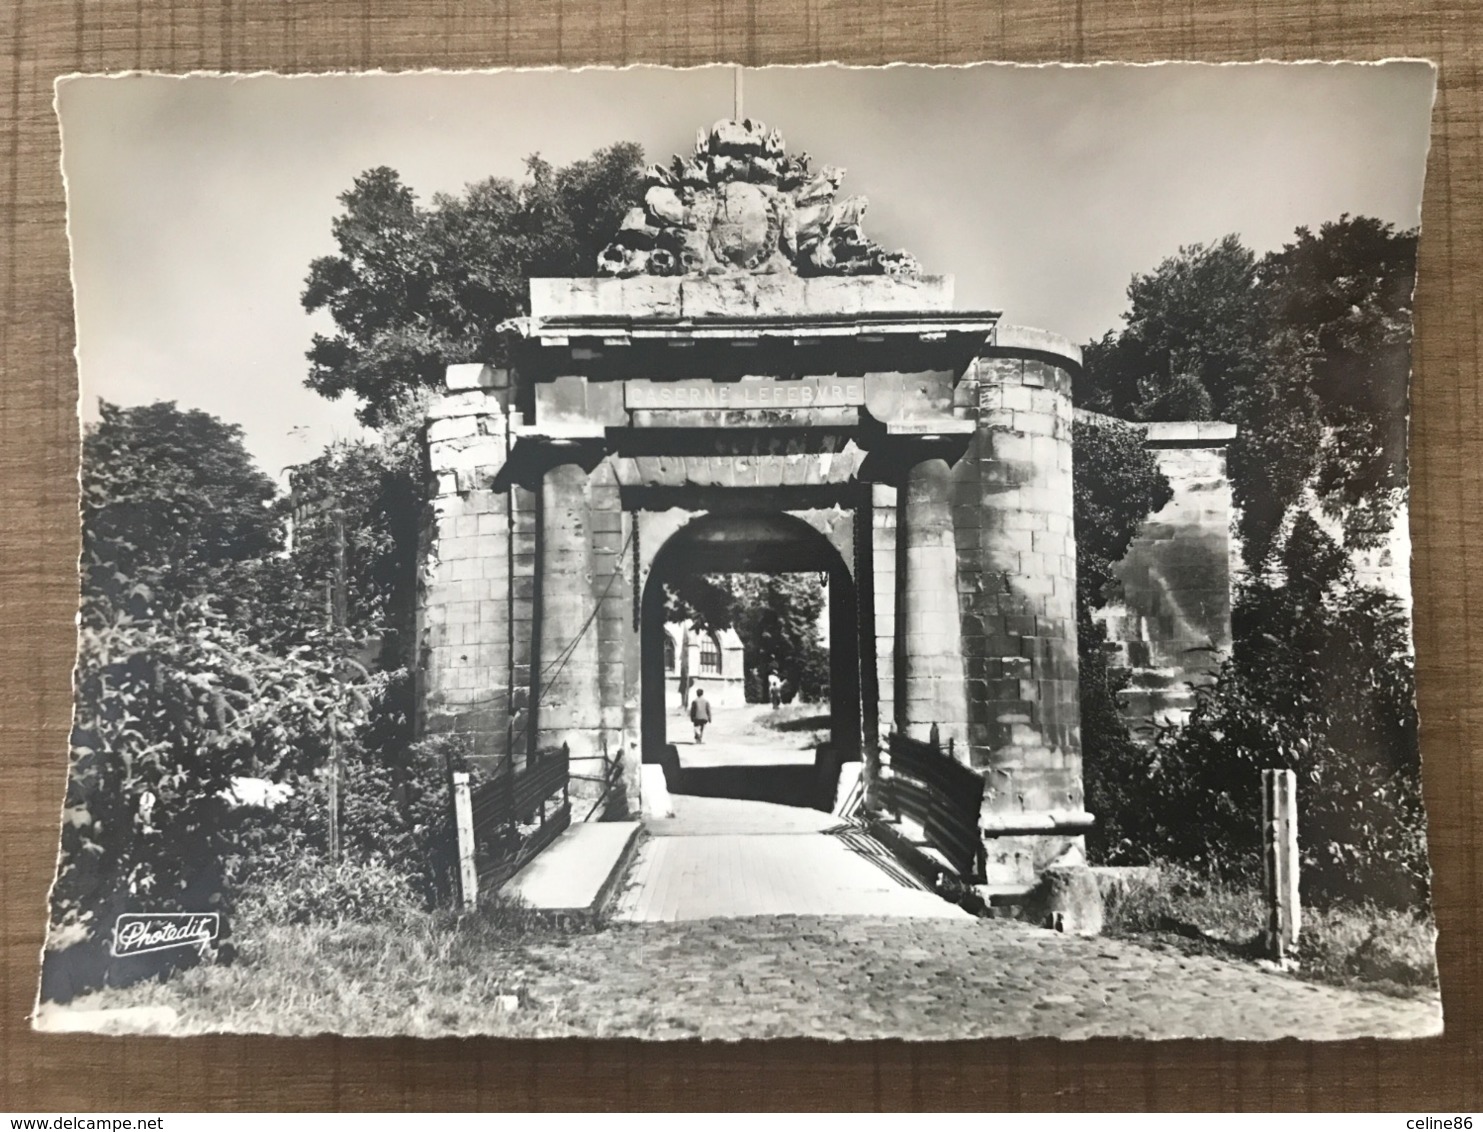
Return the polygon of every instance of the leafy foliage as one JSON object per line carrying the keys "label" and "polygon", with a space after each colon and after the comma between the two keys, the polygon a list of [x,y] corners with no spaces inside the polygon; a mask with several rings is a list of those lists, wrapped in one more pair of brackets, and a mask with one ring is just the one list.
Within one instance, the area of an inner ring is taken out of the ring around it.
{"label": "leafy foliage", "polygon": [[1354,584],[1347,556],[1309,515],[1301,515],[1281,549],[1285,583],[1251,582],[1240,603],[1239,648],[1212,687],[1201,691],[1195,712],[1184,728],[1162,735],[1153,761],[1158,827],[1153,842],[1174,858],[1224,870],[1259,871],[1260,771],[1266,768],[1289,768],[1297,773],[1303,887],[1309,899],[1368,899],[1390,907],[1414,907],[1423,900],[1428,886],[1414,699],[1414,675],[1405,612],[1391,595]]}
{"label": "leafy foliage", "polygon": [[1127,674],[1114,669],[1109,660],[1105,630],[1093,615],[1113,597],[1114,565],[1123,558],[1145,519],[1168,503],[1173,494],[1170,485],[1144,444],[1144,430],[1107,420],[1103,422],[1077,421],[1074,433],[1074,517],[1077,536],[1079,669],[1084,782],[1088,806],[1099,818],[1088,843],[1095,856],[1107,857],[1115,846],[1136,836],[1128,820],[1140,810],[1139,790],[1147,754],[1131,735],[1119,708],[1117,694],[1127,681]]}
{"label": "leafy foliage", "polygon": [[[378,676],[372,699],[372,720],[341,753],[341,839],[347,861],[384,862],[398,870],[414,903],[428,908],[448,900],[456,890],[457,851],[449,789],[449,768],[462,766],[464,750],[462,736],[440,735],[409,743],[398,734],[378,732],[376,716],[386,702],[400,703],[401,695],[386,684],[406,681],[404,673]],[[248,860],[253,875],[272,874],[303,853],[325,857],[328,843],[327,779],[317,770],[292,778],[293,795],[275,810],[254,841]]]}
{"label": "leafy foliage", "polygon": [[1086,372],[1080,398],[1089,407],[1136,419],[1179,419],[1170,415],[1147,416],[1145,410],[1164,396],[1183,378],[1193,378],[1206,392],[1216,415],[1231,413],[1260,372],[1267,316],[1257,286],[1256,258],[1233,234],[1211,244],[1185,246],[1146,275],[1135,276],[1128,286],[1129,307],[1126,329],[1089,345],[1085,354]]}
{"label": "leafy foliage", "polygon": [[819,622],[827,602],[821,575],[810,573],[689,575],[666,591],[666,618],[674,620],[689,619],[712,631],[734,628],[742,642],[746,661],[746,695],[751,703],[767,700],[767,676],[775,672],[784,684],[784,697],[815,701],[827,698],[829,687],[829,656],[820,639]]}
{"label": "leafy foliage", "polygon": [[[446,791],[426,752],[408,746],[409,682],[400,668],[371,678],[348,655],[360,637],[328,628],[324,612],[325,548],[323,533],[302,528],[293,553],[284,553],[285,504],[242,447],[239,430],[205,414],[163,403],[126,410],[107,405],[85,438],[82,505],[84,570],[72,758],[53,921],[72,940],[106,932],[119,910],[228,908],[241,878],[316,844],[303,810],[316,805],[322,845],[323,777],[333,741],[347,751],[347,828],[365,831],[354,846],[420,872],[427,892],[444,863],[430,829]],[[412,584],[401,576],[405,548],[392,524],[416,520],[400,503],[411,477],[406,446],[392,441],[331,451],[315,468],[346,507],[357,631],[380,632],[394,600]],[[244,804],[237,790],[245,778],[290,786],[292,800],[273,813]],[[396,822],[360,814],[362,807],[396,807]]]}
{"label": "leafy foliage", "polygon": [[[1320,498],[1350,508],[1365,501],[1388,500],[1405,485],[1407,408],[1416,254],[1416,232],[1400,232],[1374,218],[1345,216],[1321,226],[1317,234],[1305,227],[1297,230],[1295,241],[1263,259],[1263,284],[1275,324],[1300,338],[1312,348],[1311,385],[1326,431],[1314,485]],[[1364,528],[1345,530],[1352,541]]]}
{"label": "leafy foliage", "polygon": [[1089,610],[1105,606],[1116,563],[1121,560],[1145,519],[1172,500],[1172,489],[1153,456],[1144,448],[1145,430],[1110,420],[1100,422],[1078,421],[1074,427],[1074,504],[1079,602]]}
{"label": "leafy foliage", "polygon": [[418,391],[439,386],[447,364],[465,361],[499,362],[505,354],[499,324],[527,312],[527,282],[530,277],[595,275],[598,254],[615,232],[628,206],[639,196],[641,149],[621,142],[561,169],[533,156],[522,184],[495,177],[469,186],[461,196],[438,195],[424,208],[394,170],[382,166],[363,173],[340,199],[345,210],[332,224],[339,253],[313,261],[301,299],[306,311],[327,310],[337,326],[333,336],[316,335],[310,353],[309,387],[332,399],[350,393],[362,401],[357,415],[367,424],[380,425],[397,416]]}
{"label": "leafy foliage", "polygon": [[99,420],[84,434],[81,472],[84,594],[108,598],[110,605],[143,609],[214,590],[223,570],[273,549],[280,539],[282,511],[272,506],[277,493],[273,481],[256,469],[241,442],[241,430],[201,411],[178,409],[172,401],[127,408],[102,401]]}
{"label": "leafy foliage", "polygon": [[383,428],[377,440],[336,443],[313,461],[294,470],[294,492],[303,499],[321,500],[295,523],[292,555],[287,559],[301,606],[306,599],[312,608],[300,608],[295,615],[299,625],[309,625],[325,619],[325,588],[335,571],[337,509],[345,538],[346,632],[352,640],[379,642],[379,663],[388,668],[409,664],[416,595],[416,556],[425,496],[424,454],[410,414]]}
{"label": "leafy foliage", "polygon": [[1223,418],[1239,425],[1230,459],[1247,565],[1259,571],[1292,508],[1310,488],[1325,507],[1342,517],[1349,546],[1370,545],[1390,524],[1405,477],[1406,406],[1417,235],[1374,219],[1346,215],[1313,231],[1299,227],[1293,242],[1259,260],[1232,235],[1209,245],[1190,245],[1129,284],[1126,327],[1086,346],[1086,371],[1076,390],[1079,403],[1129,418],[1148,420]]}
{"label": "leafy foliage", "polygon": [[[1416,235],[1372,219],[1345,216],[1314,231],[1298,229],[1294,242],[1258,261],[1234,239],[1185,249],[1130,285],[1128,326],[1090,346],[1079,400],[1143,419],[1204,412],[1196,379],[1214,411],[1239,425],[1229,463],[1249,581],[1236,593],[1233,652],[1183,728],[1164,730],[1150,750],[1118,744],[1087,758],[1089,799],[1103,823],[1101,850],[1113,860],[1158,856],[1236,878],[1257,871],[1260,770],[1287,767],[1298,772],[1304,895],[1322,901],[1368,898],[1399,909],[1419,906],[1427,889],[1412,669],[1404,610],[1387,594],[1357,585],[1349,555],[1390,529],[1405,482],[1405,414]],[[1118,680],[1099,658],[1093,627],[1083,624],[1083,731],[1095,737],[1104,726],[1105,697]],[[1308,510],[1315,502],[1342,533],[1341,545]]]}
{"label": "leafy foliage", "polygon": [[54,896],[57,924],[106,928],[113,913],[146,903],[149,910],[200,910],[223,903],[228,861],[242,815],[232,801],[232,788],[238,776],[275,776],[323,763],[332,732],[350,733],[363,707],[310,646],[280,656],[255,644],[205,598],[195,598],[157,618],[117,609],[99,595],[89,595],[80,638],[71,762],[62,840],[64,855]]}

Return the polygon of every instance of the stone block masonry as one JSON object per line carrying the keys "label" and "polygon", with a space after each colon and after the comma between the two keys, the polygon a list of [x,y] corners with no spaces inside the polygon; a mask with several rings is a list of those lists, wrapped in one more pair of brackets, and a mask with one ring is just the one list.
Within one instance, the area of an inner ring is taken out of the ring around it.
{"label": "stone block masonry", "polygon": [[[785,158],[781,135],[750,122],[723,122],[701,135],[693,158],[647,171],[644,191],[595,265],[601,278],[532,279],[527,314],[501,326],[509,372],[484,365],[454,365],[428,418],[426,445],[435,482],[423,552],[419,664],[422,728],[466,733],[477,767],[518,766],[538,748],[566,744],[573,755],[570,789],[578,821],[642,813],[640,760],[670,765],[662,649],[665,587],[695,573],[816,571],[830,579],[830,760],[863,760],[867,787],[880,767],[880,737],[893,729],[924,740],[935,731],[985,781],[980,815],[989,885],[1026,892],[1052,864],[1069,868],[1092,819],[1084,810],[1079,712],[1072,386],[1081,351],[1053,333],[1003,325],[998,311],[957,308],[951,275],[924,275],[910,254],[886,251],[862,235],[858,198],[835,200],[839,171],[814,174]],[[1112,635],[1137,673],[1124,707],[1158,719],[1179,708],[1168,689],[1212,661],[1229,638],[1229,497],[1221,425],[1152,426],[1150,440],[1175,486],[1176,502],[1149,523],[1120,569],[1125,596]]]}
{"label": "stone block masonry", "polygon": [[990,884],[1030,885],[1046,864],[1077,842],[1085,825],[1079,721],[1075,538],[1073,524],[1071,379],[1081,360],[1076,348],[1047,334],[1002,327],[963,380],[977,393],[977,431],[954,475],[954,508],[963,655],[968,687],[969,730],[968,761],[987,778],[981,825],[991,834],[986,843]]}
{"label": "stone block masonry", "polygon": [[[425,440],[433,482],[420,571],[420,727],[467,735],[475,770],[485,775],[552,745],[571,749],[573,819],[622,818],[643,812],[641,762],[668,760],[662,634],[664,586],[687,574],[730,570],[817,571],[830,577],[832,714],[827,751],[836,762],[863,758],[867,784],[879,769],[879,737],[892,728],[923,739],[936,730],[986,782],[980,819],[989,885],[1027,891],[1053,862],[1071,861],[1092,818],[1084,810],[1079,710],[1071,389],[1080,351],[1055,335],[1002,326],[995,311],[954,311],[948,279],[805,279],[768,274],[710,280],[658,277],[533,282],[531,315],[508,326],[511,373],[486,366],[454,366],[429,414]],[[1166,425],[1158,454],[1175,483],[1176,505],[1149,523],[1124,566],[1129,657],[1158,673],[1184,662],[1196,646],[1229,639],[1228,493],[1221,447],[1197,425],[1192,442]]]}
{"label": "stone block masonry", "polygon": [[455,732],[466,736],[476,770],[489,774],[512,747],[511,727],[523,707],[514,695],[513,665],[529,661],[517,644],[521,638],[513,567],[514,498],[491,486],[507,460],[508,378],[504,372],[480,366],[450,367],[448,395],[433,403],[428,413],[427,446],[433,486],[420,560],[418,626],[418,699],[421,731]]}

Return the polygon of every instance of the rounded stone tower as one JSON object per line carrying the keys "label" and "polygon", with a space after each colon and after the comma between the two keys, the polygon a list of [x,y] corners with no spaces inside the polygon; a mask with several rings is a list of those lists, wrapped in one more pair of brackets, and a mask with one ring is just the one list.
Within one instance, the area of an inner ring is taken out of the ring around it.
{"label": "rounded stone tower", "polygon": [[987,779],[981,823],[985,836],[988,884],[1009,887],[1031,885],[1046,866],[1079,844],[1092,819],[1084,807],[1079,719],[1075,533],[1073,524],[1072,447],[1073,431],[1072,376],[1081,366],[1080,350],[1059,335],[1000,324],[977,360],[960,400],[962,410],[978,412],[975,439],[956,472],[955,518],[962,611],[964,663],[968,684],[970,763]]}

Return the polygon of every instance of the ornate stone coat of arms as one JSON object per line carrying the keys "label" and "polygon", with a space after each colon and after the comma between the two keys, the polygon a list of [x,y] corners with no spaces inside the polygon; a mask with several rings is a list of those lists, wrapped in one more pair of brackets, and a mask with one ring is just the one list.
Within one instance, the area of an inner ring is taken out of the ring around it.
{"label": "ornate stone coat of arms", "polygon": [[905,251],[887,252],[866,237],[860,224],[868,202],[862,195],[835,199],[845,171],[829,165],[814,173],[808,154],[788,155],[781,132],[749,119],[718,121],[710,130],[700,129],[692,158],[674,157],[670,166],[654,165],[647,170],[643,205],[628,210],[616,239],[599,255],[599,271],[617,276],[795,272],[802,275],[917,275],[918,262]]}

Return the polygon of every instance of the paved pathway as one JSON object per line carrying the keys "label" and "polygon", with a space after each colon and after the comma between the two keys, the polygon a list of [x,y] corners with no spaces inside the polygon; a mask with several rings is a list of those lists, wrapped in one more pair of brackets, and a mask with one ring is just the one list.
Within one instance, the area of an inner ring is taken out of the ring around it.
{"label": "paved pathway", "polygon": [[811,750],[799,747],[799,732],[770,736],[745,733],[740,725],[700,745],[672,730],[681,766],[670,786],[675,818],[647,821],[645,839],[615,903],[614,918],[620,921],[675,921],[775,915],[859,915],[972,919],[967,913],[936,896],[914,880],[871,838],[827,813],[802,804],[820,793]]}
{"label": "paved pathway", "polygon": [[647,823],[647,835],[617,900],[613,918],[622,921],[668,921],[776,915],[862,915],[972,919],[970,915],[922,888],[868,837],[822,812],[768,803],[676,795],[676,819]]}

